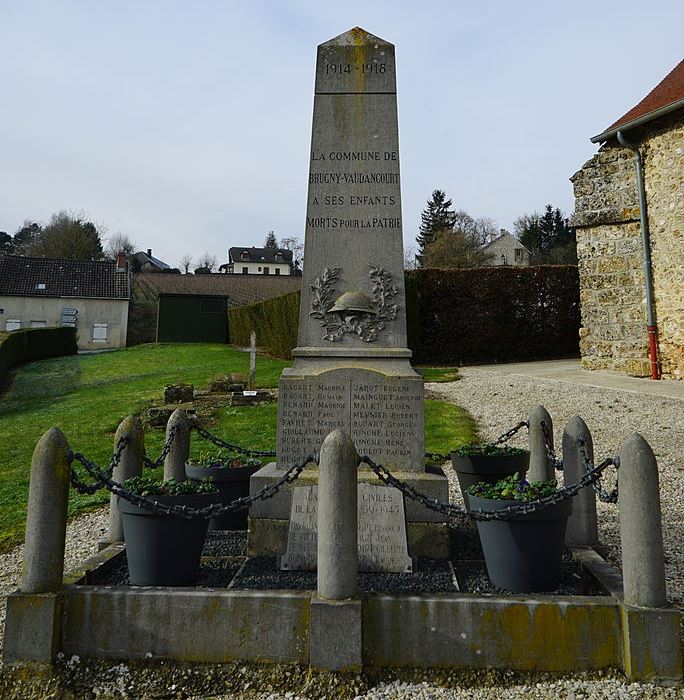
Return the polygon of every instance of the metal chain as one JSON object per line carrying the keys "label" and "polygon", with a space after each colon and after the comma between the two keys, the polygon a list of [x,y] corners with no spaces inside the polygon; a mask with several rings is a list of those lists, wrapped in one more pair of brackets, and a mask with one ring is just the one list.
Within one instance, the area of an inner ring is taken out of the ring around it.
{"label": "metal chain", "polygon": [[540,423],[543,433],[545,442],[545,446],[549,463],[552,464],[554,469],[561,472],[563,469],[563,460],[558,458],[554,450],[551,446],[551,441],[552,441],[549,427],[543,419]]}
{"label": "metal chain", "polygon": [[[487,444],[492,445],[497,445],[502,444],[507,441],[524,427],[530,428],[528,421],[521,421],[513,427],[499,436],[496,440]],[[430,459],[435,459],[445,461],[449,461],[451,458],[451,454],[447,455],[435,452],[425,452],[425,458]]]}
{"label": "metal chain", "polygon": [[155,460],[151,460],[145,452],[143,459],[143,463],[146,468],[155,468],[162,465],[165,459],[168,455],[175,437],[179,430],[178,425],[172,425],[169,431],[159,457]]}
{"label": "metal chain", "polygon": [[[589,462],[589,467],[577,483],[566,487],[551,495],[534,501],[520,502],[495,512],[487,512],[480,509],[469,510],[469,515],[478,520],[513,520],[539,511],[573,497],[584,487],[597,481],[604,470],[609,466],[619,467],[619,457],[609,457],[596,467]],[[375,463],[369,456],[365,455],[359,460],[371,468],[379,479],[385,483],[398,489],[407,496],[431,509],[451,517],[463,511],[452,504],[440,501],[415,490],[412,486],[396,478],[383,465]]]}
{"label": "metal chain", "polygon": [[160,502],[152,497],[141,496],[126,489],[123,484],[113,481],[110,474],[100,471],[98,466],[88,460],[82,461],[86,469],[93,477],[112,493],[133,504],[163,515],[170,515],[186,519],[207,519],[227,513],[246,509],[254,502],[258,500],[266,500],[274,496],[283,485],[295,481],[307,465],[313,462],[318,463],[318,457],[314,454],[307,457],[301,462],[289,468],[278,480],[247,497],[241,497],[227,504],[219,503],[214,503],[202,508],[194,508],[180,504],[168,505]]}
{"label": "metal chain", "polygon": [[529,428],[529,421],[523,420],[507,431],[502,434],[493,442],[488,444],[495,445],[502,444],[507,441],[511,438],[524,427]]}
{"label": "metal chain", "polygon": [[[592,483],[593,489],[600,501],[613,504],[617,503],[619,495],[618,482],[619,456],[613,457],[613,463],[616,468],[616,480],[614,488],[608,492],[603,486],[599,475]],[[579,437],[577,441],[582,453],[585,471],[585,473],[591,472],[593,467],[589,452],[588,446],[584,438]]]}
{"label": "metal chain", "polygon": [[241,446],[229,443],[211,434],[205,429],[201,427],[196,422],[192,422],[192,427],[200,436],[210,441],[216,446],[250,456],[259,457],[271,457],[276,455],[276,451],[265,451],[253,450],[241,447]]}
{"label": "metal chain", "polygon": [[[106,471],[103,471],[101,467],[78,452],[69,454],[70,478],[71,485],[81,494],[91,495],[104,488],[105,484],[103,477],[111,478],[115,468],[120,462],[125,447],[129,441],[129,436],[126,432],[119,440]],[[81,480],[78,476],[73,466],[74,461],[80,462],[85,467],[89,474],[95,478],[94,482],[89,484]]]}

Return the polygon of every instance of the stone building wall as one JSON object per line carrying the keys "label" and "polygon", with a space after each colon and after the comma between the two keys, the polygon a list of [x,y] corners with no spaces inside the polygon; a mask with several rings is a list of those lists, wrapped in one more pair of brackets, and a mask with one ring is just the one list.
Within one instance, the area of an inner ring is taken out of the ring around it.
{"label": "stone building wall", "polygon": [[[572,177],[577,207],[571,223],[576,227],[582,322],[580,330],[580,350],[584,368],[616,370],[634,376],[650,376],[641,236],[634,156],[631,151],[609,142]],[[677,122],[657,125],[627,134],[628,138],[639,145],[643,154],[649,224],[660,364],[663,377],[684,379],[684,138],[684,125],[680,116]]]}

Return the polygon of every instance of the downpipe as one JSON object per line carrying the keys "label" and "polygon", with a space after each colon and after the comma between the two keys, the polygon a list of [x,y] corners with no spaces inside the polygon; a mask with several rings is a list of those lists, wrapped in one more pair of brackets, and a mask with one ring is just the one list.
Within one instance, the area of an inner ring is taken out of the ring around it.
{"label": "downpipe", "polygon": [[647,207],[642,158],[639,148],[625,139],[622,131],[618,130],[616,136],[620,145],[633,151],[635,158],[635,165],[639,200],[641,237],[643,253],[644,277],[647,307],[647,329],[649,344],[649,353],[651,369],[651,378],[655,380],[660,379],[660,372],[657,349],[657,326],[653,294],[652,265],[650,251],[650,239],[648,225]]}

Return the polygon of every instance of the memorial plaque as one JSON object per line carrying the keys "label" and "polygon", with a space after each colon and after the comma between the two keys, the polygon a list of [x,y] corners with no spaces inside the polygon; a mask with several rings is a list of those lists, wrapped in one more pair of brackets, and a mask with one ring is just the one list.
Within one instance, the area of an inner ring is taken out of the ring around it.
{"label": "memorial plaque", "polygon": [[314,377],[290,378],[282,382],[279,400],[277,450],[279,467],[287,468],[319,449],[327,434],[338,428],[345,430],[351,437],[359,454],[367,454],[374,460],[390,468],[408,471],[423,471],[423,385],[420,378],[396,377],[373,371],[358,369],[341,369],[329,371]]}
{"label": "memorial plaque", "polygon": [[[360,483],[358,487],[358,538],[359,570],[374,572],[412,572],[412,560],[408,553],[403,496],[396,488],[376,484]],[[284,570],[315,570],[317,558],[317,486],[294,487],[287,548],[280,561],[280,568]]]}

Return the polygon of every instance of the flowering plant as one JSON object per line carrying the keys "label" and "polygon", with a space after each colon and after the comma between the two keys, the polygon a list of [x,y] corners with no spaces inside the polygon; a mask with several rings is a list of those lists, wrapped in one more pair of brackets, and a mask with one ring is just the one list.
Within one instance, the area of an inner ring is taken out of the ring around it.
{"label": "flowering plant", "polygon": [[260,460],[250,457],[231,454],[226,449],[215,452],[200,451],[198,460],[194,463],[198,466],[205,467],[222,467],[227,468],[250,467],[261,466]]}
{"label": "flowering plant", "polygon": [[523,478],[522,479],[517,471],[515,474],[504,478],[493,484],[481,481],[471,486],[466,492],[470,495],[487,499],[526,501],[532,501],[552,495],[558,491],[556,480],[530,482]]}
{"label": "flowering plant", "polygon": [[132,477],[124,481],[124,486],[127,490],[140,496],[165,495],[213,494],[219,492],[211,478],[197,482],[188,480],[180,482],[173,480],[163,481],[152,475]]}

